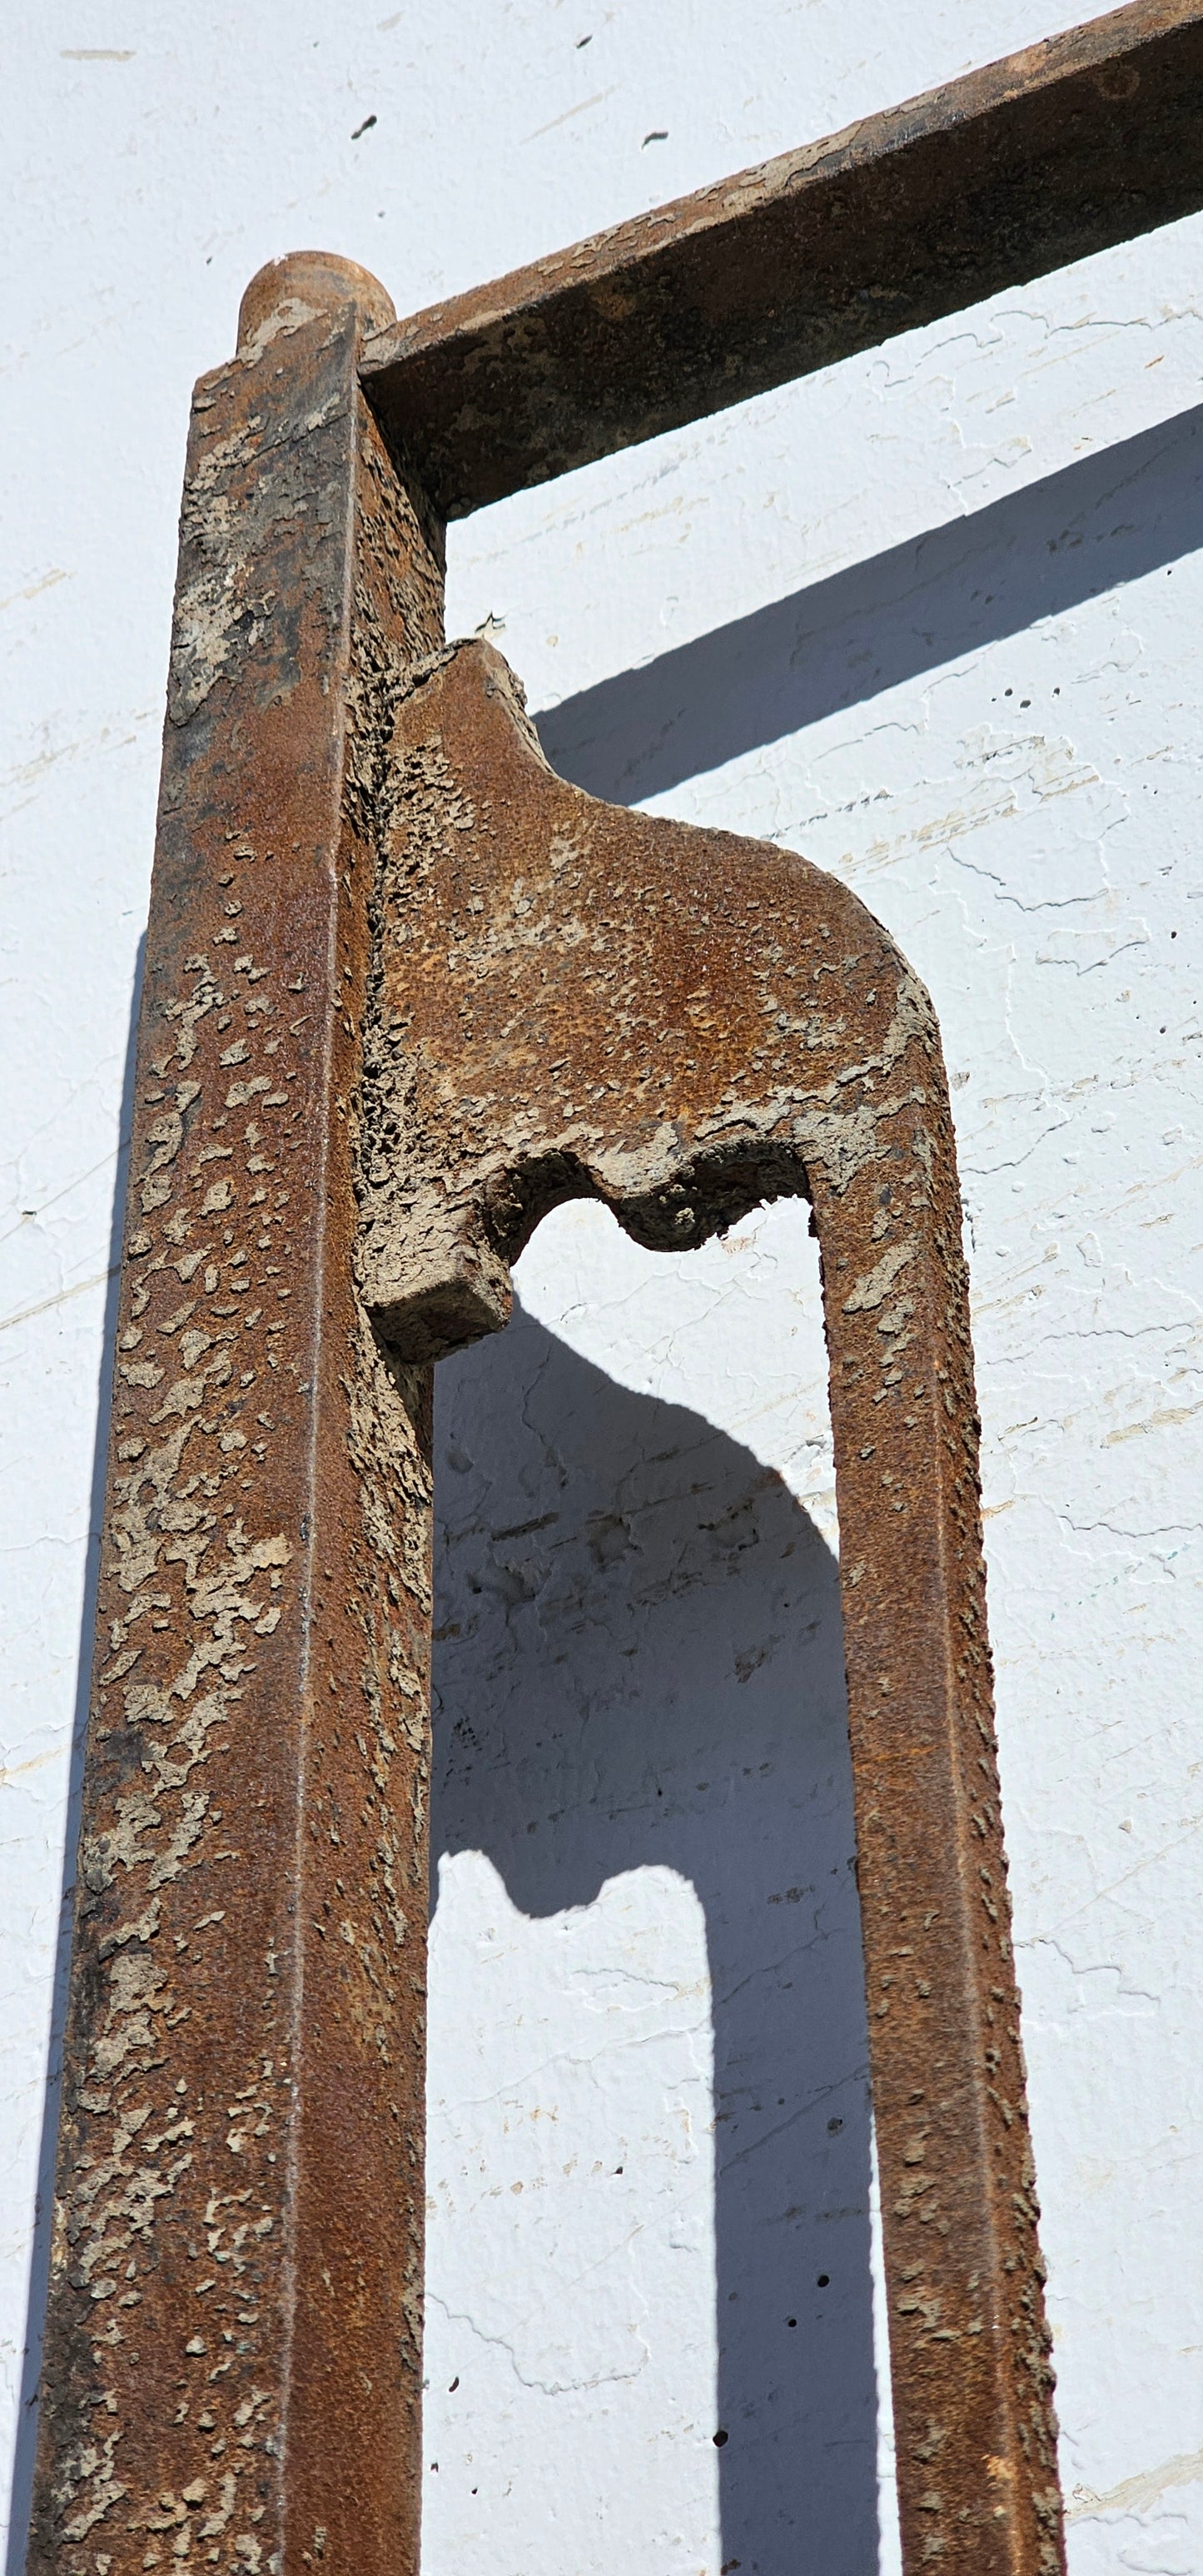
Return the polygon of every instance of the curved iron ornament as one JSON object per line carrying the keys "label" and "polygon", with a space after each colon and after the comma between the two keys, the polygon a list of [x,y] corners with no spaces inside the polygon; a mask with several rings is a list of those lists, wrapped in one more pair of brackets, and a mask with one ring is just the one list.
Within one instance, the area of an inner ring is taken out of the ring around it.
{"label": "curved iron ornament", "polygon": [[368,1034],[358,1273],[368,1308],[400,1357],[421,1362],[506,1323],[510,1264],[549,1209],[574,1195],[600,1198],[634,1239],[654,1249],[694,1247],[765,1199],[804,1192],[819,1236],[836,1465],[844,1639],[906,2567],[1047,2570],[1062,2563],[1051,2384],[998,1791],[978,1500],[978,1436],[952,1124],[936,1019],[927,994],[888,935],[849,890],[789,851],[604,805],[548,768],[505,662],[481,642],[455,647],[415,673],[396,717],[378,902],[375,994]]}
{"label": "curved iron ornament", "polygon": [[[886,934],[849,892],[788,852],[598,804],[547,769],[507,667],[486,645],[442,645],[443,515],[650,433],[1200,202],[1203,0],[1136,0],[1132,7],[404,326],[374,279],[324,254],[274,264],[247,289],[236,358],[197,385],[190,436],[144,989],[64,2071],[29,2576],[130,2576],[167,2563],[270,2576],[416,2576],[419,2545],[432,1361],[507,1319],[510,1262],[550,1206],[590,1193],[644,1244],[687,1248],[766,1197],[805,1192],[820,1241],[836,1457],[843,1613],[906,2576],[1055,2576],[1064,2565],[1049,2364],[995,1760],[978,1507],[976,1417],[951,1118],[932,1004]],[[948,275],[928,255],[962,168],[977,191]],[[879,254],[892,262],[886,318],[865,324]]]}

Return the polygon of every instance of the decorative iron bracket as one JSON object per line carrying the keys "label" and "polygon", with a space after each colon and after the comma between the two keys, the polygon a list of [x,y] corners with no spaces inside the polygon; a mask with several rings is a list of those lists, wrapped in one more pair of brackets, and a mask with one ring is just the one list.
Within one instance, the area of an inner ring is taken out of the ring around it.
{"label": "decorative iron bracket", "polygon": [[[863,1921],[906,2576],[1052,2576],[1063,2565],[1049,2369],[995,1763],[977,1495],[977,1433],[951,1119],[932,1004],[883,930],[847,890],[788,852],[602,805],[551,774],[496,653],[442,644],[442,517],[830,357],[1035,266],[1200,203],[1203,161],[1175,150],[1203,95],[1203,9],[1140,5],[417,322],[397,327],[382,289],[346,262],[305,255],[262,272],[244,301],[237,358],[198,384],[190,438],[144,996],[68,2027],[30,2576],[123,2576],[168,2563],[287,2576],[413,2576],[418,2561],[433,1360],[506,1322],[510,1263],[549,1207],[592,1194],[643,1244],[686,1248],[785,1191],[809,1197],[822,1254]],[[969,164],[1010,233],[961,231],[950,285],[917,263],[869,329],[854,278],[931,231],[932,189]]]}

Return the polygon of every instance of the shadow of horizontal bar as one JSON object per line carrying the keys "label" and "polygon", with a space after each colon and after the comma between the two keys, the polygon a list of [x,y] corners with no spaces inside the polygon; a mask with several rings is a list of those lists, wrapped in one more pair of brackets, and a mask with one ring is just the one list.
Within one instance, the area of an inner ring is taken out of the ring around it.
{"label": "shadow of horizontal bar", "polygon": [[862,562],[543,711],[535,719],[546,757],[561,776],[611,802],[641,801],[1076,607],[1203,547],[1203,406],[1180,415],[957,520]]}
{"label": "shadow of horizontal bar", "polygon": [[366,346],[362,382],[386,430],[408,457],[435,508],[449,518],[716,411],[1189,213],[1203,205],[1203,0],[1138,0],[1124,8],[625,224],[388,328]]}

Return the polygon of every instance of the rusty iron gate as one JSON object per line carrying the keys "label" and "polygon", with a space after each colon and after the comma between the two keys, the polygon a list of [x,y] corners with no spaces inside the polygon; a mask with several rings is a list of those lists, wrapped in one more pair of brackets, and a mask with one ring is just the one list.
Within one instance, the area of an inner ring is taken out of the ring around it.
{"label": "rusty iron gate", "polygon": [[785,851],[599,804],[548,770],[508,668],[487,644],[443,645],[444,521],[1203,204],[1203,0],[1139,4],[402,324],[377,283],[344,261],[304,254],[262,271],[243,301],[237,357],[198,383],[189,448],[145,980],[66,2052],[30,2576],[126,2576],[158,2566],[334,2576],[414,2576],[419,2545],[432,1362],[507,1320],[510,1264],[545,1211],[574,1194],[600,1197],[642,1244],[686,1248],[784,1191],[808,1195],[822,1255],[874,2103],[880,2170],[906,2576],[1052,2576],[1064,2565],[1048,2353],[996,1772],[977,1491],[977,1431],[952,1127],[933,1005],[890,939],[847,889]]}

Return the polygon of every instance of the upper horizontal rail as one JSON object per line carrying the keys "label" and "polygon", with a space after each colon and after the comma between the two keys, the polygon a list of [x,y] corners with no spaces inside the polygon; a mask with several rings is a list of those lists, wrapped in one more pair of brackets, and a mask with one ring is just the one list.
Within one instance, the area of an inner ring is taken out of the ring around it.
{"label": "upper horizontal rail", "polygon": [[450,518],[751,396],[1203,207],[1203,0],[1141,0],[779,158],[623,224],[379,332],[364,349],[364,387],[387,432],[404,446],[434,507]]}

